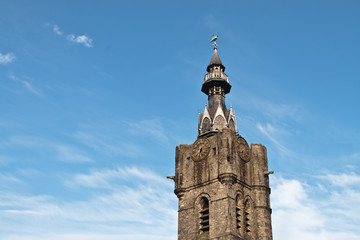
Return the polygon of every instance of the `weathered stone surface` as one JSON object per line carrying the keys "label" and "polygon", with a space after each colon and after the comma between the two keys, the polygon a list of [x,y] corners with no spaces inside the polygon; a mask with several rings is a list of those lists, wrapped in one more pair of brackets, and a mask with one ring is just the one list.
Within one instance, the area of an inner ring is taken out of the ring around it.
{"label": "weathered stone surface", "polygon": [[[182,145],[176,149],[176,156],[175,191],[179,198],[179,240],[198,239],[243,239],[272,240],[271,219],[271,211],[269,199],[270,191],[268,177],[264,172],[268,171],[267,166],[266,148],[260,144],[252,144],[250,161],[246,162],[242,160],[237,152],[235,141],[239,137],[232,129],[224,129],[211,136],[203,136],[209,140],[211,149],[206,157],[199,161],[194,161],[191,156],[192,149],[193,145]],[[209,218],[210,230],[204,234],[200,229],[200,208],[197,203],[201,197],[206,197],[209,201]],[[241,220],[240,224],[237,224],[236,207],[240,208],[239,212]],[[251,232],[246,232],[246,223],[251,225],[247,228]],[[245,215],[247,210],[250,215]]]}

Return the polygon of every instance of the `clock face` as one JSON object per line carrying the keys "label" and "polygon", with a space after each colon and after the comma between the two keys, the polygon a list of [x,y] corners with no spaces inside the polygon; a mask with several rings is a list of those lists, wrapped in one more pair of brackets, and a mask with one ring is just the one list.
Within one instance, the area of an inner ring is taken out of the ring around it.
{"label": "clock face", "polygon": [[191,156],[194,161],[199,161],[205,158],[208,154],[210,150],[210,143],[208,139],[204,138],[199,138],[201,139],[196,140],[194,144],[193,144]]}
{"label": "clock face", "polygon": [[237,151],[241,159],[245,161],[249,161],[250,159],[250,149],[248,145],[248,144],[244,138],[240,137],[238,137],[235,144],[236,148]]}

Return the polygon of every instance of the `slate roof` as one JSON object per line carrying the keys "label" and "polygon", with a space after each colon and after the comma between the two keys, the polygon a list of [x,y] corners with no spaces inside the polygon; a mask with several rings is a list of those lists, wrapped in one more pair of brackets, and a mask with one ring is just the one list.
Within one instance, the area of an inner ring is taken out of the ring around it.
{"label": "slate roof", "polygon": [[210,62],[208,66],[207,67],[207,71],[210,72],[210,68],[216,65],[216,66],[220,66],[225,72],[225,67],[222,63],[218,54],[217,49],[218,48],[214,48],[214,51]]}

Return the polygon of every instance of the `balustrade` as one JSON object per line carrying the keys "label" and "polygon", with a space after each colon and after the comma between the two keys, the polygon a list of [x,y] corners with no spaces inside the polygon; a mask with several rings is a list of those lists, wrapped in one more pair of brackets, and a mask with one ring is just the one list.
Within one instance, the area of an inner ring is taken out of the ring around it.
{"label": "balustrade", "polygon": [[227,83],[228,81],[228,77],[225,73],[221,72],[212,72],[207,74],[206,73],[204,80],[205,81],[207,81],[213,79],[221,79],[226,81]]}

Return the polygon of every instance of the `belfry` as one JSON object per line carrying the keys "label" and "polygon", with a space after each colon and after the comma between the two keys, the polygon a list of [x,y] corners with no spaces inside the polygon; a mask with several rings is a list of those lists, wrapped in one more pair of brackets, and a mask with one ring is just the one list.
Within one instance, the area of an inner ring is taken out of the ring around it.
{"label": "belfry", "polygon": [[175,193],[179,199],[178,216],[178,240],[214,239],[219,240],[272,240],[269,176],[267,154],[265,146],[255,142],[250,148],[248,143],[238,132],[235,115],[231,107],[227,109],[225,102],[225,95],[229,93],[231,88],[228,77],[225,73],[225,67],[219,57],[216,43],[215,41],[213,54],[207,69],[201,91],[208,96],[208,103],[203,113],[199,113],[198,130],[197,140],[192,145],[182,144],[176,147],[175,165],[175,176],[169,177],[175,181]]}

